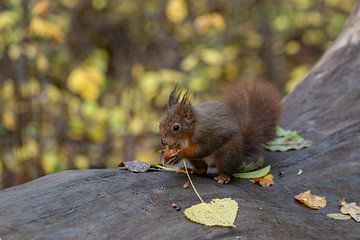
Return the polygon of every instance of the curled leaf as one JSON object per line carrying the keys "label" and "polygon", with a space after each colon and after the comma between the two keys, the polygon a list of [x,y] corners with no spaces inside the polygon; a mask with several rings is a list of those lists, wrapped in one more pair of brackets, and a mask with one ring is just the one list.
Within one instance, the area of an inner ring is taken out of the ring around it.
{"label": "curled leaf", "polygon": [[343,198],[340,203],[341,207],[340,211],[341,213],[350,215],[355,221],[360,222],[360,207],[356,205],[356,203],[355,202],[349,203],[345,202],[345,201]]}
{"label": "curled leaf", "polygon": [[263,187],[269,187],[273,185],[274,183],[273,179],[273,175],[269,173],[265,176],[260,178],[251,179],[250,182],[252,182],[252,183],[261,185]]}
{"label": "curled leaf", "polygon": [[202,202],[201,204],[194,205],[189,208],[185,209],[184,213],[187,218],[192,221],[201,224],[208,226],[214,226],[235,227],[234,222],[236,218],[238,209],[238,203],[230,198],[226,198],[222,199],[214,199],[209,203]]}
{"label": "curled leaf", "polygon": [[320,209],[325,207],[326,205],[326,197],[321,196],[313,195],[309,189],[308,191],[301,193],[295,196],[295,199],[301,202],[308,207],[312,209]]}
{"label": "curled leaf", "polygon": [[270,165],[268,166],[258,170],[249,172],[241,173],[237,173],[233,174],[233,177],[237,178],[250,179],[254,178],[258,178],[262,177],[266,175],[270,172],[271,167]]}

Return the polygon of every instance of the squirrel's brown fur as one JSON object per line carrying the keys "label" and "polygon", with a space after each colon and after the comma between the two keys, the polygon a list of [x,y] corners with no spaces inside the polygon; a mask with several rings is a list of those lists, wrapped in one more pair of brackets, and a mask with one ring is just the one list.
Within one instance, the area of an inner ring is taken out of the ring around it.
{"label": "squirrel's brown fur", "polygon": [[206,101],[192,107],[188,91],[180,100],[181,93],[177,93],[176,86],[169,99],[167,112],[160,124],[160,131],[163,144],[177,149],[176,153],[169,158],[164,160],[169,163],[176,163],[182,158],[188,158],[193,165],[195,171],[203,173],[207,171],[207,164],[203,159],[209,156],[213,157],[220,175],[217,179],[219,183],[227,183],[231,179],[224,174],[230,175],[241,168],[248,159],[252,159],[262,150],[263,146],[275,136],[275,130],[279,119],[281,106],[279,93],[270,83],[260,81],[248,84],[244,82],[240,82],[232,86],[225,93],[220,101],[214,100]]}

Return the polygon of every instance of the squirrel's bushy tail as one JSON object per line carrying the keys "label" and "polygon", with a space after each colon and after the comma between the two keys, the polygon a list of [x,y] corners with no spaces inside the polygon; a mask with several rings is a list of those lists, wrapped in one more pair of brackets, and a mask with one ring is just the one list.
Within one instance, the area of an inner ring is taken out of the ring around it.
{"label": "squirrel's bushy tail", "polygon": [[224,100],[238,119],[239,119],[239,123],[242,133],[242,142],[245,158],[250,157],[257,153],[262,149],[264,145],[275,137],[276,129],[279,120],[281,109],[281,98],[275,87],[270,83],[263,81],[258,81],[251,83],[246,83],[244,80],[231,87],[224,96]]}

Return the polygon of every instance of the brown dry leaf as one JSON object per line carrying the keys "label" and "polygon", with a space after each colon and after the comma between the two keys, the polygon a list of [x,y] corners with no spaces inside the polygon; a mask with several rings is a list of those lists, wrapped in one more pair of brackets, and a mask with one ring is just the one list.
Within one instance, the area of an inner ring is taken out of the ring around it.
{"label": "brown dry leaf", "polygon": [[269,187],[273,185],[274,183],[273,179],[273,175],[269,173],[270,174],[265,175],[264,177],[252,179],[249,181],[255,184],[257,183],[258,184],[262,186],[263,187]]}
{"label": "brown dry leaf", "polygon": [[346,204],[345,199],[342,199],[340,203],[341,207],[340,211],[341,213],[350,215],[355,221],[360,222],[360,207],[355,204],[357,203],[353,202],[351,203],[347,203]]}
{"label": "brown dry leaf", "polygon": [[295,196],[295,199],[301,202],[308,207],[312,209],[320,209],[325,207],[326,205],[326,197],[320,196],[319,196],[312,194],[310,190],[309,190]]}

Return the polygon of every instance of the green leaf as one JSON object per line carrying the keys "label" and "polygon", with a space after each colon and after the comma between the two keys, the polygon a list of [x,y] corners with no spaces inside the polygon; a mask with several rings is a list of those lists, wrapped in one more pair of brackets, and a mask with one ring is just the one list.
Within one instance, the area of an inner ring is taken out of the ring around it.
{"label": "green leaf", "polygon": [[272,151],[280,151],[282,152],[292,150],[297,150],[311,146],[312,142],[310,141],[305,140],[295,131],[286,130],[278,126],[276,130],[277,138],[272,141],[266,146],[265,145],[265,149]]}
{"label": "green leaf", "polygon": [[266,167],[258,170],[249,172],[241,173],[237,173],[233,174],[233,177],[238,178],[248,179],[255,178],[259,178],[264,176],[270,172],[271,168],[270,164],[269,166]]}
{"label": "green leaf", "polygon": [[331,213],[327,214],[327,217],[338,220],[347,220],[351,219],[351,216],[340,213]]}
{"label": "green leaf", "polygon": [[251,162],[248,164],[244,166],[243,171],[244,172],[249,172],[254,170],[258,168],[263,166],[264,162],[264,158],[263,157],[259,157],[256,162]]}

